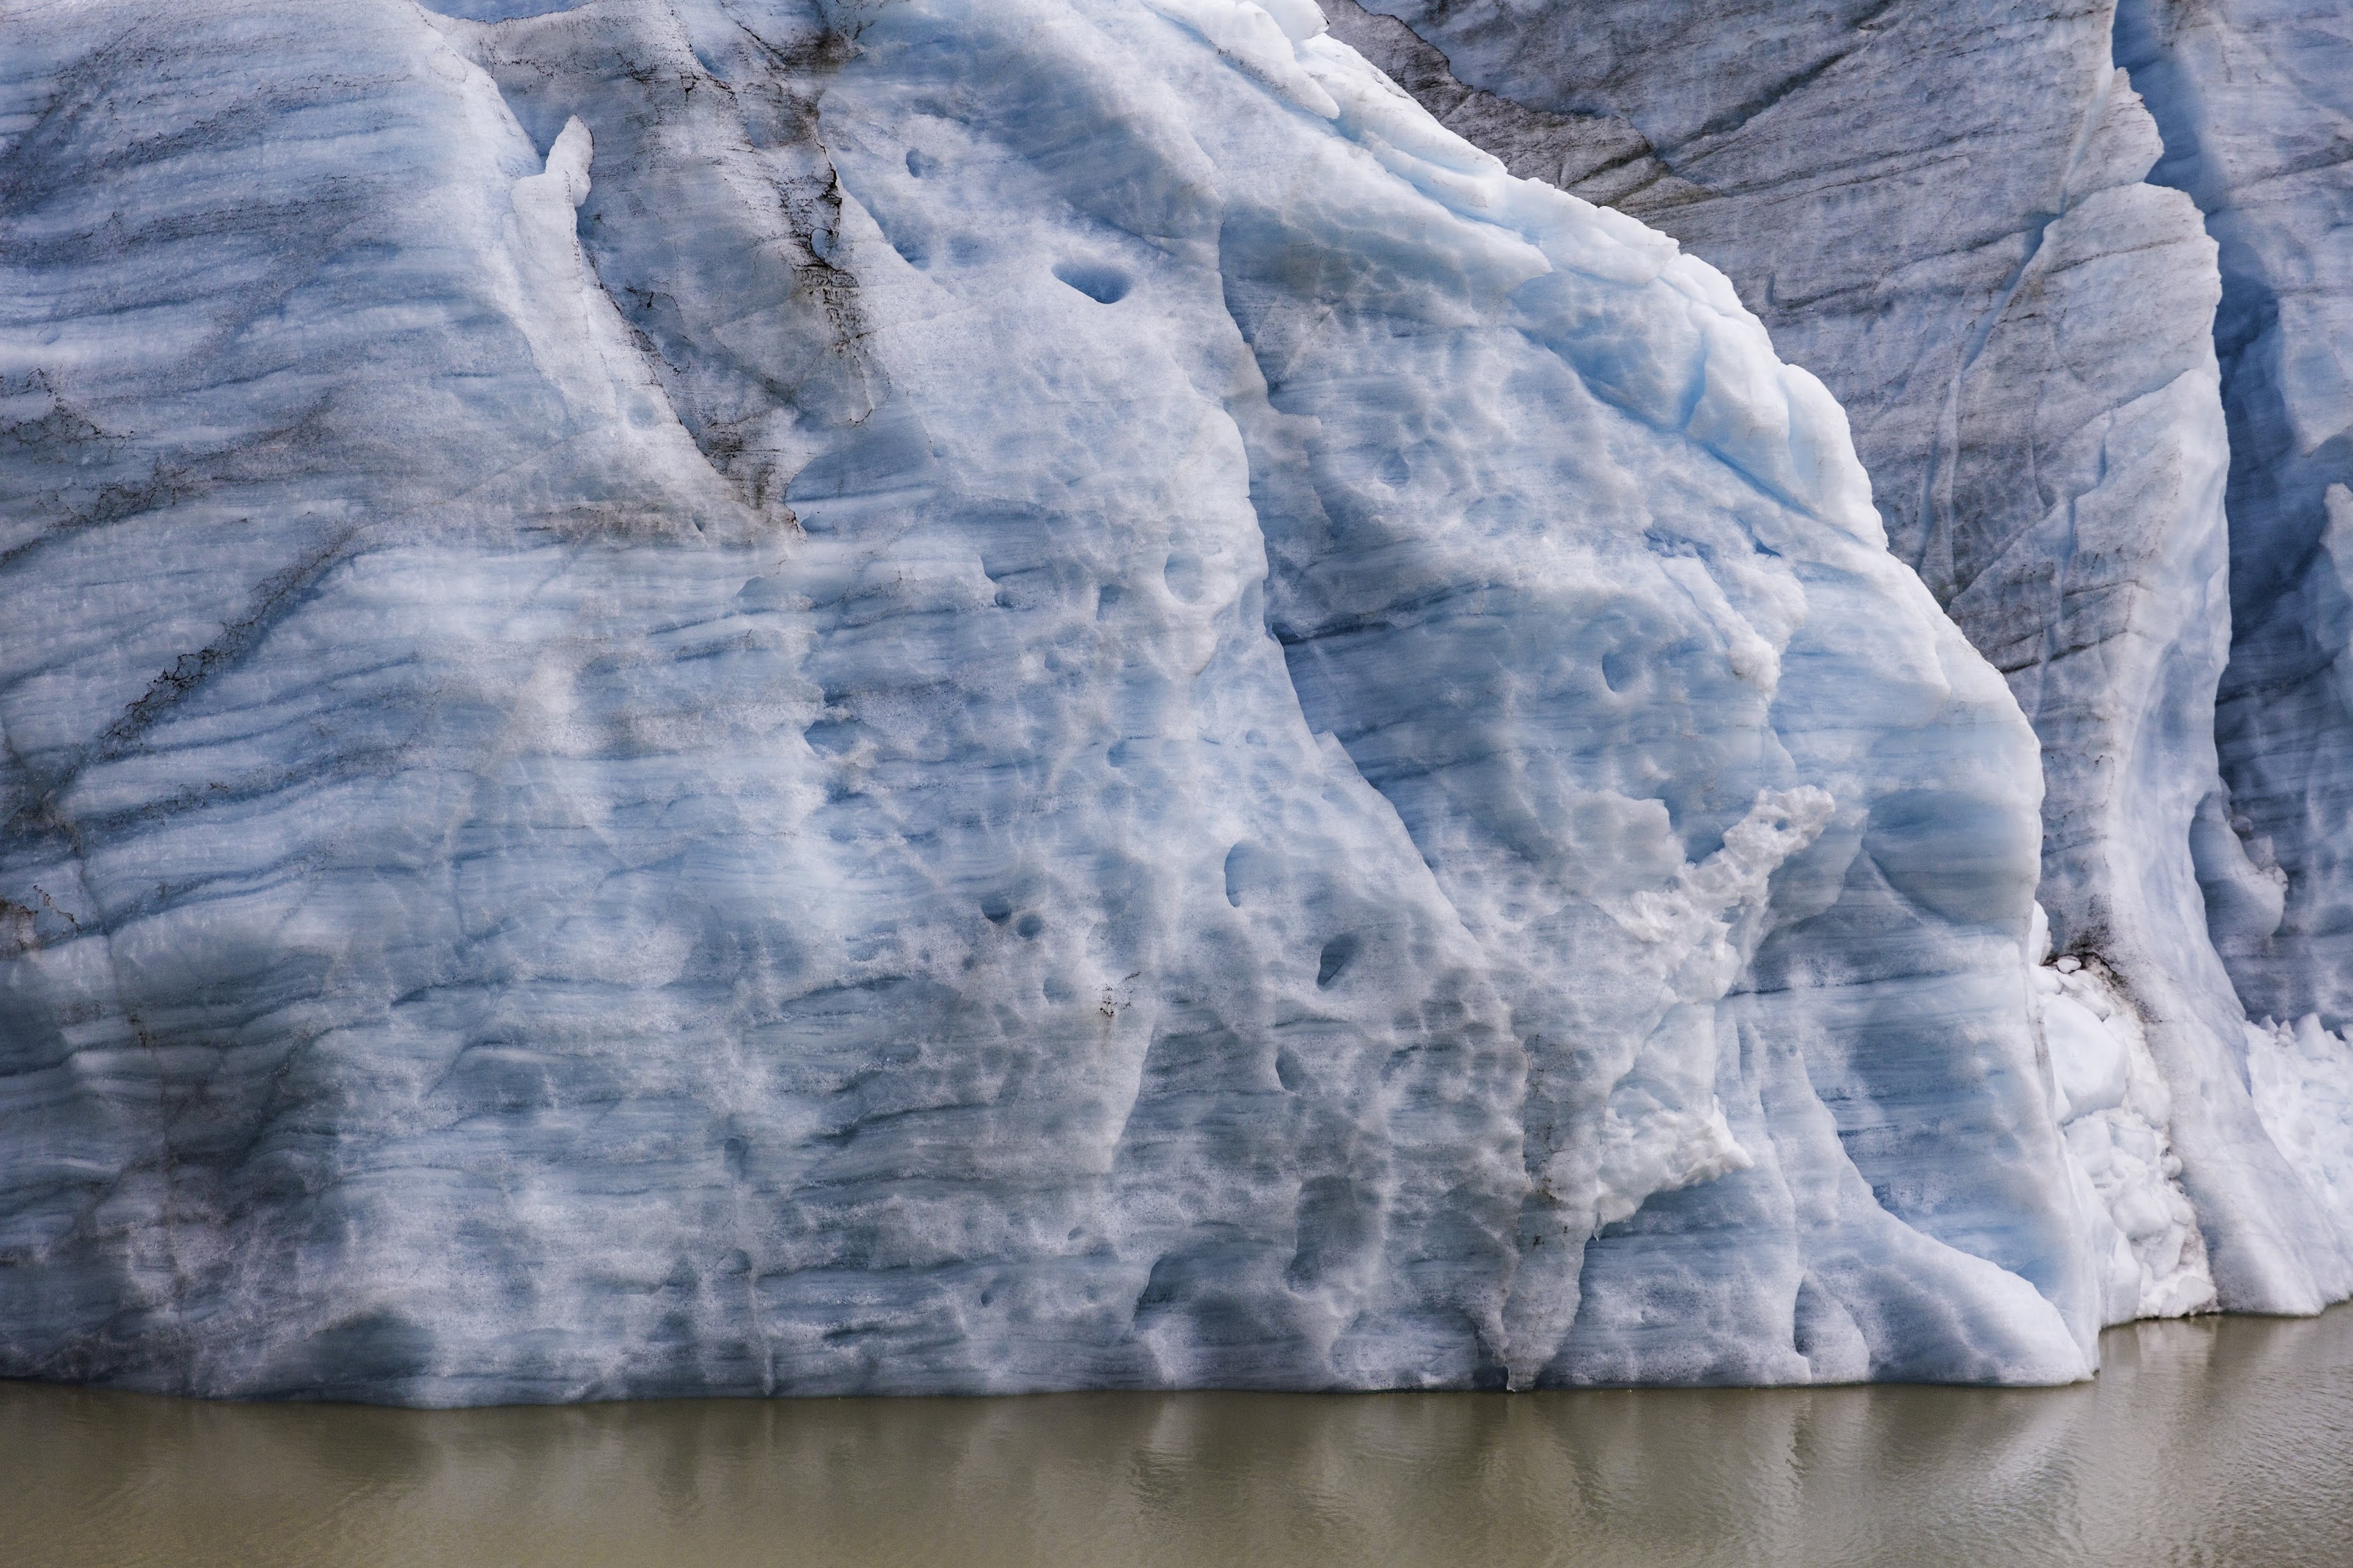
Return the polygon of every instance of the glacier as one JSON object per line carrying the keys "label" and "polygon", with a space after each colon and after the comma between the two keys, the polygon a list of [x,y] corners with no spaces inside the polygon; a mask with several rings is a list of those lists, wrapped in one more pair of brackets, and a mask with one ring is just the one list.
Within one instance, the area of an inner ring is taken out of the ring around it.
{"label": "glacier", "polygon": [[[1893,232],[1924,247],[1974,206],[1995,237],[1888,304],[1810,318],[1679,216],[1716,210],[1675,161],[1723,51],[1619,113],[1535,96],[1358,8],[1247,0],[354,0],[328,28],[296,0],[0,0],[0,1373],[191,1394],[457,1404],[670,1394],[2083,1378],[2105,1322],[2222,1304],[2306,1310],[2353,1289],[2353,1079],[2335,1016],[2248,1021],[2205,914],[2239,763],[2213,750],[2239,458],[2212,324],[2232,298],[2204,231],[2100,11],[2064,17],[2052,99],[2016,129],[2022,204],[2054,166],[2063,210],[2004,250],[2004,207],[1969,188]],[[1983,370],[1923,416],[1894,338]],[[1819,267],[1886,270],[1887,230],[1802,228]],[[1935,431],[1937,474],[1883,465]],[[2154,300],[2163,332],[2088,303]]]}
{"label": "glacier", "polygon": [[[2326,475],[2297,469],[2299,524],[2282,531],[2271,497],[2290,470],[2254,407],[2249,254],[2301,280],[2294,334],[2316,364],[2343,353],[2347,258],[2320,236],[2342,207],[2346,163],[2315,154],[2339,110],[2345,31],[2295,6],[1819,6],[1798,16],[1760,5],[1690,15],[1651,5],[1325,0],[1336,26],[1443,120],[1511,164],[1643,217],[1725,270],[1788,357],[1819,371],[1849,412],[1891,542],[2010,684],[2043,743],[2043,904],[2056,963],[2092,975],[2116,1038],[2096,1055],[2148,1058],[2171,1091],[2141,1100],[2162,1153],[2119,1188],[2108,1145],[2082,1150],[2116,1233],[2142,1232],[2147,1274],[2112,1291],[2110,1319],[2207,1308],[2306,1312],[2353,1292],[2353,1212],[2312,1175],[2314,1147],[2353,1147],[2353,1122],[2293,1134],[2261,1088],[2258,1060],[2309,1017],[2336,961],[2301,931],[2327,926],[2331,782],[2325,675],[2283,700],[2277,669],[2325,668],[2347,639],[2301,595],[2261,628],[2280,563],[2309,561]],[[2233,174],[2195,154],[2224,97],[2233,105]],[[2347,416],[2340,384],[2316,374],[2302,387],[2313,431]],[[2236,217],[2223,191],[2230,178],[2268,193]],[[2186,1202],[2198,1215],[2195,1247],[2170,1239]],[[2353,1048],[2337,1040],[2325,1071],[2353,1072]],[[2287,168],[2308,184],[2289,195],[2261,184]]]}

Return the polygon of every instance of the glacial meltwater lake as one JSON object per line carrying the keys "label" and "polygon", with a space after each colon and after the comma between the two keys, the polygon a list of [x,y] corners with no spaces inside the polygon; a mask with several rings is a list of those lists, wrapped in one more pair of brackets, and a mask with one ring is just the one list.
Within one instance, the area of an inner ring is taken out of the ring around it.
{"label": "glacial meltwater lake", "polygon": [[1098,1394],[985,1399],[704,1401],[428,1412],[346,1406],[225,1405],[0,1383],[0,1560],[16,1567],[454,1565],[1008,1564],[1303,1564],[1890,1565],[2353,1566],[2353,1308],[2314,1320],[2213,1319],[2112,1330],[2096,1384],[2038,1391],[1883,1386],[1772,1391],[1649,1390],[1499,1394]]}

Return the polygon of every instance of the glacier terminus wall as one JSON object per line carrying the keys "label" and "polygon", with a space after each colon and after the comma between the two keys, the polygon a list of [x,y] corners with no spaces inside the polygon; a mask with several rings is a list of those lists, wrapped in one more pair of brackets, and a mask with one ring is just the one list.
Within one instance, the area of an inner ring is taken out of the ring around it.
{"label": "glacier terminus wall", "polygon": [[[2081,1379],[2107,1322],[2221,1307],[2306,1311],[2353,1292],[2353,1064],[2333,1002],[2329,841],[2335,614],[2316,566],[2246,587],[2250,531],[2336,518],[2332,438],[2275,471],[2244,432],[2321,429],[2334,384],[2254,344],[2244,277],[2342,243],[2265,206],[2270,103],[2200,89],[2191,28],[2089,8],[1968,23],[1957,5],[1740,12],[1718,38],[1667,6],[1356,5],[1346,0],[353,0],[332,16],[291,0],[0,2],[0,1373],[198,1394],[459,1404],[655,1395]],[[1888,133],[1956,58],[2011,85],[1912,146]],[[2353,309],[2310,262],[2312,311]]]}

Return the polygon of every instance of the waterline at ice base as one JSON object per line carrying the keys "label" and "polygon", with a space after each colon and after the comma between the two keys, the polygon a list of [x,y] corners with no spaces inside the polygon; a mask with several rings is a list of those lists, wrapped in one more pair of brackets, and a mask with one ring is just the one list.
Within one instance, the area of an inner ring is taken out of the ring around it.
{"label": "waterline at ice base", "polygon": [[[1658,75],[1559,47],[1567,5],[1224,0],[351,0],[329,19],[296,0],[0,0],[0,1376],[206,1395],[461,1405],[653,1396],[2083,1380],[2107,1324],[2214,1310],[2311,1314],[2353,1289],[2353,1019],[2332,826],[2353,810],[2353,723],[2333,684],[2353,623],[2335,551],[2353,511],[2353,176],[2278,141],[2336,110],[2321,34],[2090,9],[2000,31],[2010,89],[1926,129],[1981,151],[1852,171],[1836,140],[1986,56],[1923,46],[1961,6],[1833,7],[1734,58],[1658,4],[1599,5]],[[2263,257],[2299,258],[2316,304],[2264,340],[2242,306]],[[2201,61],[2257,46],[2311,62],[2292,116]],[[1572,133],[1641,141],[1630,193],[1571,167]]]}

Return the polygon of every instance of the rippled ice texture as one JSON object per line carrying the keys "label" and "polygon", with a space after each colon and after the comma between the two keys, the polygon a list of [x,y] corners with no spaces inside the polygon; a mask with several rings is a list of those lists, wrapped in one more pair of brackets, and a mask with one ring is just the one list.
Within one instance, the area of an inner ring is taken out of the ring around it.
{"label": "rippled ice texture", "polygon": [[1724,278],[1632,219],[1504,173],[1329,37],[1308,0],[1028,0],[487,6],[450,18],[399,4],[227,0],[172,9],[7,5],[0,342],[7,378],[0,914],[0,1370],[177,1390],[456,1403],[637,1394],[2081,1377],[2113,1282],[2060,1130],[2028,968],[2042,784],[2033,735],[2005,685],[1891,554],[1839,407],[1810,374],[1783,366]]}

